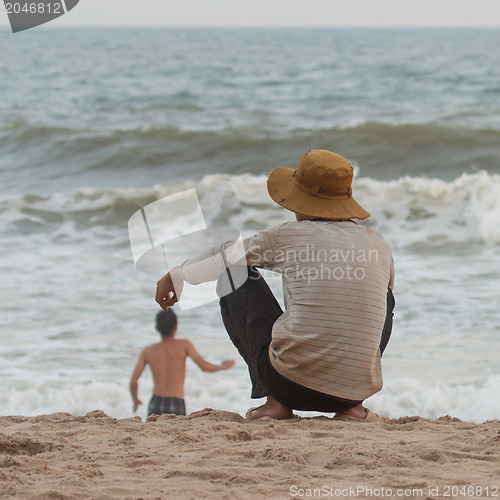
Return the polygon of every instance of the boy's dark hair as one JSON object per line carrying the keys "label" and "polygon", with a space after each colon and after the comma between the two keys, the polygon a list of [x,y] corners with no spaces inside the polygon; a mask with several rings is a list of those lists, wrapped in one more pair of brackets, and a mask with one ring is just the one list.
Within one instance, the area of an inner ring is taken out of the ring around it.
{"label": "boy's dark hair", "polygon": [[161,311],[157,313],[156,318],[156,328],[163,338],[170,337],[175,329],[177,325],[177,318],[175,314],[170,307],[167,311]]}

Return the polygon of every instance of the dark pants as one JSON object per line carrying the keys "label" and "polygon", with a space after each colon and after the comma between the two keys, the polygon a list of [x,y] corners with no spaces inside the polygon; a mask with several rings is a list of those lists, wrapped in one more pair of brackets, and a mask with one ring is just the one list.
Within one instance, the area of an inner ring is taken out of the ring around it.
{"label": "dark pants", "polygon": [[[249,276],[246,282],[234,291],[220,299],[222,319],[231,340],[248,366],[252,387],[251,398],[261,398],[270,395],[287,408],[308,411],[331,412],[343,412],[363,402],[340,398],[309,389],[293,382],[280,375],[271,364],[268,351],[272,339],[271,334],[274,323],[283,314],[280,306],[265,281],[256,269],[248,268]],[[391,335],[394,298],[390,289],[387,296],[387,315],[380,346],[381,352],[385,349]]]}

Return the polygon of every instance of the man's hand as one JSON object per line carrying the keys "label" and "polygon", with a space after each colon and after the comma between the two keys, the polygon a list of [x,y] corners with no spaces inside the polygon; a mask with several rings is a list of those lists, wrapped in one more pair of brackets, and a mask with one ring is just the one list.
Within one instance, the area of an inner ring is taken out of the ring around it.
{"label": "man's hand", "polygon": [[156,301],[164,311],[165,311],[179,301],[183,286],[183,281],[179,271],[176,274],[175,269],[165,275],[157,284]]}

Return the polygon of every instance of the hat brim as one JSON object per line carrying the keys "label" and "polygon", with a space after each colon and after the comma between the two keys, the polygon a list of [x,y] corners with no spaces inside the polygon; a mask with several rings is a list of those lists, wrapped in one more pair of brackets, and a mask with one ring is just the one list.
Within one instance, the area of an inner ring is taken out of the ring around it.
{"label": "hat brim", "polygon": [[299,214],[314,217],[329,219],[350,219],[355,218],[363,220],[369,217],[370,213],[365,210],[351,197],[340,199],[328,199],[319,197],[303,191],[296,186],[293,180],[295,170],[287,167],[278,167],[270,173],[267,184],[269,194],[274,201],[285,208]]}

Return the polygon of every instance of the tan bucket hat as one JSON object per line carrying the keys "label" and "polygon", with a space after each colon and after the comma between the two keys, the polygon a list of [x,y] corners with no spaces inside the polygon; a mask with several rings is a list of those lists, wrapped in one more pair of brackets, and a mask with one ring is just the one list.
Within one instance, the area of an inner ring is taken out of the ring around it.
{"label": "tan bucket hat", "polygon": [[357,203],[352,196],[352,190],[353,168],[349,161],[338,154],[325,150],[309,150],[302,158],[297,170],[281,166],[272,171],[267,182],[268,191],[272,199],[281,206],[296,213],[308,216],[329,219],[349,219],[354,218],[365,219],[371,215]]}

